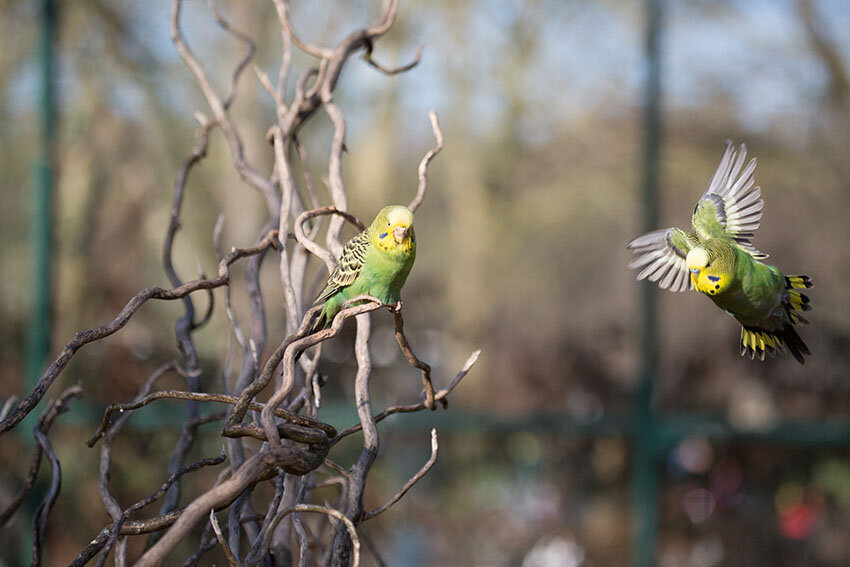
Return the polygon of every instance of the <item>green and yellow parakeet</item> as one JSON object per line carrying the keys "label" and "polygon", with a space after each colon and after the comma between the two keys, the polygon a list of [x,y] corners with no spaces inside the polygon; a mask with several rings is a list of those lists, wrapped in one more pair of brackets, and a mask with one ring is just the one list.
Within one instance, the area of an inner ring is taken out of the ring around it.
{"label": "green and yellow parakeet", "polygon": [[383,207],[370,226],[347,242],[335,268],[315,301],[315,305],[325,302],[323,308],[313,325],[311,333],[327,328],[347,300],[362,295],[371,295],[389,305],[400,302],[400,292],[414,263],[416,252],[415,236],[413,227],[414,215],[407,207],[400,205]]}
{"label": "green and yellow parakeet", "polygon": [[747,154],[744,144],[737,153],[730,141],[727,146],[719,165],[705,192],[694,209],[692,220],[693,233],[675,227],[653,231],[635,239],[627,245],[638,256],[629,263],[630,268],[643,268],[637,275],[637,280],[650,279],[664,289],[679,291],[694,289],[708,296],[714,303],[741,323],[741,353],[764,360],[765,354],[789,351],[801,365],[810,352],[794,328],[796,323],[808,323],[800,313],[810,309],[809,298],[798,290],[812,287],[810,277],[801,275],[784,276],[778,268],[757,261],[768,257],[753,246],[751,240],[762,216],[763,202],[760,198],[760,188],[754,185],[753,173],[757,162],[753,158],[741,172]]}

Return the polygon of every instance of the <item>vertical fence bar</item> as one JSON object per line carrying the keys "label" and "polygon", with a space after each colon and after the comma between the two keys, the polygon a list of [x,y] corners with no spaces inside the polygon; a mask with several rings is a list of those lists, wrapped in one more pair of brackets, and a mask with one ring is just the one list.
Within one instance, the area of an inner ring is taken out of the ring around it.
{"label": "vertical fence bar", "polygon": [[31,197],[30,250],[31,267],[30,272],[30,300],[26,360],[27,381],[30,387],[35,383],[43,370],[50,348],[50,334],[52,318],[51,262],[53,238],[52,224],[53,210],[53,175],[55,120],[54,55],[55,49],[56,5],[54,0],[42,0],[41,35],[38,58],[40,73],[40,121],[39,154],[33,166],[33,183]]}
{"label": "vertical fence bar", "polygon": [[[638,567],[651,567],[655,564],[658,529],[658,435],[653,405],[653,383],[657,374],[658,344],[657,321],[657,290],[655,285],[642,285],[641,290],[642,298],[641,371],[635,397],[635,451],[633,467],[633,566]],[[643,212],[643,228],[648,231],[658,227],[659,157],[661,133],[661,62],[660,45],[662,0],[645,0],[646,16],[645,54],[646,70],[645,82],[642,192]]]}
{"label": "vertical fence bar", "polygon": [[[52,324],[52,288],[53,198],[56,114],[54,61],[57,18],[57,8],[55,0],[42,0],[39,14],[41,31],[36,60],[39,71],[39,123],[38,154],[33,162],[30,207],[29,247],[30,269],[29,308],[25,360],[26,386],[22,389],[25,393],[34,386],[44,369],[49,354]],[[31,492],[19,513],[23,525],[31,524],[37,503],[37,496]],[[18,426],[18,432],[26,442],[33,442],[32,429],[37,418],[37,412],[33,412]],[[32,541],[20,537],[17,558],[21,560],[21,564],[29,564],[32,557]]]}
{"label": "vertical fence bar", "polygon": [[[27,391],[34,386],[44,369],[49,354],[52,324],[52,287],[53,199],[56,113],[54,60],[57,17],[57,8],[55,0],[41,0],[40,23],[41,31],[36,62],[39,69],[39,123],[38,154],[33,163],[32,175],[29,246],[30,250],[30,298],[25,359],[26,385],[22,390]],[[19,513],[24,525],[31,524],[37,502],[36,494],[31,492]],[[18,427],[19,434],[28,442],[33,442],[32,430],[38,414],[33,411]],[[20,537],[18,558],[25,564],[29,564],[32,556],[32,541]]]}

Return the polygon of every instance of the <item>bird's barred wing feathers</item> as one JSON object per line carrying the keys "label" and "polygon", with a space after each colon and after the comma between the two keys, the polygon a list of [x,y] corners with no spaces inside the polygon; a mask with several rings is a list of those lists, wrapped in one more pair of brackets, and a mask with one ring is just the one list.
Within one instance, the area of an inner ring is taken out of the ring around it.
{"label": "bird's barred wing feathers", "polygon": [[695,208],[693,218],[693,226],[698,235],[708,238],[727,237],[732,239],[743,249],[757,259],[767,258],[767,254],[762,253],[754,247],[751,241],[762,217],[763,201],[760,197],[760,188],[754,184],[753,172],[756,166],[756,158],[751,159],[742,172],[746,156],[746,146],[742,143],[737,153],[731,141],[727,141],[726,149],[706,191]]}
{"label": "bird's barred wing feathers", "polygon": [[677,228],[668,228],[654,231],[643,235],[630,242],[627,246],[633,253],[639,255],[629,263],[628,267],[632,269],[644,267],[637,275],[638,281],[647,278],[651,281],[657,282],[660,288],[675,291],[686,291],[692,288],[690,277],[686,261],[687,253],[696,243],[693,236]]}
{"label": "bird's barred wing feathers", "polygon": [[360,273],[363,265],[366,250],[371,245],[367,229],[348,241],[344,247],[336,267],[330,276],[324,288],[318,295],[315,302],[317,304],[325,301],[343,288],[352,284]]}

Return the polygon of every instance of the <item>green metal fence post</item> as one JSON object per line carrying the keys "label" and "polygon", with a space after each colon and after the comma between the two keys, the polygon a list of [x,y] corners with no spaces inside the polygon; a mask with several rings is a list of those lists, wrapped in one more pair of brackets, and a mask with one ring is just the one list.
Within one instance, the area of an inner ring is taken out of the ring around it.
{"label": "green metal fence post", "polygon": [[51,276],[53,198],[52,194],[55,126],[54,51],[56,20],[56,5],[54,0],[43,0],[41,17],[42,31],[39,52],[40,77],[41,81],[40,104],[41,123],[40,127],[39,154],[34,165],[34,178],[31,196],[30,254],[31,262],[30,276],[31,280],[28,335],[26,358],[26,370],[29,387],[33,386],[42,372],[50,349],[50,336],[52,313],[51,297],[52,293]]}
{"label": "green metal fence post", "polygon": [[[658,528],[658,435],[653,405],[653,383],[657,374],[658,339],[657,334],[657,291],[655,286],[645,285],[641,287],[642,299],[642,359],[640,379],[635,396],[635,448],[632,483],[633,499],[633,566],[638,567],[652,567],[655,563]],[[661,0],[646,0],[646,41],[645,45],[646,67],[642,194],[644,229],[651,230],[658,226],[658,201],[659,155],[661,132],[660,100],[661,88],[660,36],[661,28]]]}
{"label": "green metal fence post", "polygon": [[[40,15],[41,33],[37,58],[40,74],[40,87],[39,104],[40,126],[38,155],[33,164],[33,183],[31,188],[30,235],[30,296],[25,365],[26,383],[25,391],[29,391],[35,384],[44,370],[50,351],[52,320],[52,287],[53,201],[56,113],[54,60],[57,17],[57,6],[55,0],[41,0],[41,11]],[[37,417],[37,412],[32,412],[18,427],[18,434],[29,443],[34,442],[32,431]],[[37,496],[31,492],[19,513],[25,525],[31,523],[37,503]],[[32,542],[21,537],[18,557],[24,565],[30,563],[32,552]]]}

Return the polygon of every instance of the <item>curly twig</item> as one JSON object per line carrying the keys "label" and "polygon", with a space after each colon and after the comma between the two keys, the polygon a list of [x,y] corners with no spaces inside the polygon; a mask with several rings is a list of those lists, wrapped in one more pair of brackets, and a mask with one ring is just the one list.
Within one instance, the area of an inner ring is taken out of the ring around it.
{"label": "curly twig", "polygon": [[410,63],[397,67],[392,68],[386,67],[376,61],[372,57],[372,43],[370,40],[369,42],[363,56],[365,61],[374,68],[386,75],[394,75],[406,72],[415,67],[421,60],[424,48],[424,46],[419,46],[414,58]]}
{"label": "curly twig", "polygon": [[424,199],[427,187],[427,168],[432,159],[443,149],[443,136],[439,124],[438,117],[435,111],[432,110],[428,113],[436,143],[434,147],[428,151],[419,164],[418,173],[419,180],[417,194],[407,207],[412,211],[416,211]]}
{"label": "curly twig", "polygon": [[351,223],[361,231],[367,227],[356,217],[345,211],[339,209],[333,206],[328,206],[306,211],[299,215],[293,226],[293,231],[297,241],[302,244],[305,248],[323,260],[329,273],[333,272],[336,266],[336,257],[330,252],[315,242],[304,233],[303,224],[311,219],[321,215],[339,215]]}
{"label": "curly twig", "polygon": [[216,288],[230,283],[229,266],[240,258],[257,254],[276,244],[276,231],[271,231],[256,247],[242,249],[234,249],[219,263],[219,276],[212,279],[194,280],[172,289],[165,289],[155,286],[144,289],[135,295],[112,321],[99,327],[78,333],[66,345],[37,382],[32,390],[0,424],[0,436],[20,423],[42,399],[46,392],[77,351],[88,343],[108,337],[124,327],[133,315],[150,299],[169,300],[180,299],[196,291]]}
{"label": "curly twig", "polygon": [[[435,394],[435,400],[440,401],[444,400],[453,390],[467,374],[474,364],[476,363],[481,352],[480,349],[473,352],[460,370],[447,387],[441,390]],[[427,408],[424,401],[416,404],[393,406],[386,409],[375,416],[375,421],[379,422],[392,415],[399,413],[411,413],[421,411]],[[362,426],[358,423],[342,430],[330,441],[332,447],[342,439],[360,430]]]}
{"label": "curly twig", "polygon": [[431,433],[431,456],[416,474],[408,480],[402,488],[388,501],[383,505],[371,511],[365,512],[360,521],[366,521],[375,517],[387,510],[396,503],[429,471],[436,461],[438,448],[438,443],[436,430],[432,428]]}
{"label": "curly twig", "polygon": [[137,562],[136,567],[151,567],[160,565],[175,547],[183,540],[196,524],[211,511],[223,505],[230,505],[245,489],[259,481],[269,478],[278,467],[292,474],[303,475],[319,466],[324,459],[324,455],[311,453],[290,447],[271,447],[258,453],[246,461],[230,478],[214,488],[202,494],[185,508],[171,527]]}
{"label": "curly twig", "polygon": [[[359,557],[360,541],[354,525],[351,520],[337,510],[328,507],[309,504],[298,504],[279,511],[275,516],[267,534],[273,533],[275,527],[282,519],[290,514],[300,512],[313,512],[320,513],[334,517],[342,522],[347,530],[353,545],[353,550],[351,567],[359,567]],[[266,538],[263,543],[263,553],[267,552],[270,540]]]}
{"label": "curly twig", "polygon": [[[239,398],[230,395],[180,391],[181,390],[165,390],[152,393],[130,403],[118,404],[112,404],[105,410],[103,419],[97,430],[86,442],[91,448],[103,435],[109,424],[111,415],[116,412],[122,413],[137,409],[155,400],[162,399],[174,399],[224,403],[234,405],[238,403]],[[282,408],[276,408],[274,412],[275,416],[285,419],[295,424],[310,428],[321,430],[330,437],[334,436],[336,431],[332,426],[300,414],[296,414]],[[262,411],[265,405],[255,402],[250,402],[247,408],[253,411]]]}
{"label": "curly twig", "polygon": [[34,429],[34,434],[37,442],[42,451],[47,455],[51,471],[51,482],[49,490],[37,508],[34,514],[32,547],[33,555],[32,565],[37,566],[41,564],[45,530],[48,518],[61,489],[61,468],[59,460],[53,450],[46,432],[46,427],[60,414],[68,410],[68,403],[82,394],[82,388],[78,385],[74,385],[63,392],[60,397],[45,413],[39,420]]}
{"label": "curly twig", "polygon": [[234,556],[227,542],[225,541],[214,510],[210,510],[209,516],[210,522],[215,533],[216,538],[228,562],[231,567],[241,567],[239,560]]}
{"label": "curly twig", "polygon": [[[32,455],[30,466],[24,484],[6,508],[0,515],[0,527],[4,526],[7,521],[12,517],[32,488],[37,477],[44,451],[41,443],[37,443]],[[75,386],[64,391],[60,396],[59,400],[50,406],[39,420],[36,427],[46,436],[57,416],[67,410],[67,403],[82,394],[80,386]],[[14,402],[12,397],[7,402],[7,406],[10,406],[9,402]],[[8,408],[4,406],[4,412],[8,412]]]}
{"label": "curly twig", "polygon": [[247,52],[239,62],[233,71],[229,88],[228,93],[225,98],[222,105],[225,110],[228,110],[232,103],[235,96],[237,83],[241,74],[253,58],[256,52],[256,46],[251,37],[237,30],[221,15],[216,6],[214,0],[209,0],[208,4],[219,26],[247,46]]}
{"label": "curly twig", "polygon": [[[430,377],[431,369],[430,365],[418,359],[410,346],[409,342],[404,332],[404,325],[403,316],[400,308],[393,310],[395,326],[395,335],[400,348],[411,366],[420,369],[422,373],[422,380],[424,389],[426,396],[425,404],[428,409],[432,410],[436,410],[435,396],[432,382]],[[446,402],[444,398],[440,400],[444,407],[446,407]]]}
{"label": "curly twig", "polygon": [[[331,327],[299,339],[288,345],[283,355],[283,380],[281,385],[268,401],[261,412],[261,422],[266,432],[266,437],[271,446],[280,446],[280,441],[273,418],[273,412],[289,394],[294,382],[294,366],[296,358],[306,349],[318,343],[335,336],[340,332],[345,319],[352,316],[356,316],[380,308],[384,304],[373,297],[363,295],[348,300],[343,304],[343,308],[334,318]],[[368,303],[358,305],[357,304],[364,301]]]}
{"label": "curly twig", "polygon": [[[275,215],[279,207],[280,198],[275,189],[270,179],[264,176],[245,159],[243,143],[240,136],[230,118],[227,107],[213,88],[203,67],[188,45],[180,27],[180,17],[182,5],[182,0],[172,0],[170,23],[170,31],[172,40],[178,53],[194,77],[216,120],[220,125],[228,143],[235,168],[243,179],[249,184],[259,190],[265,197],[270,214]],[[233,77],[234,84],[241,73],[237,72]],[[240,72],[244,65],[237,68]]]}

